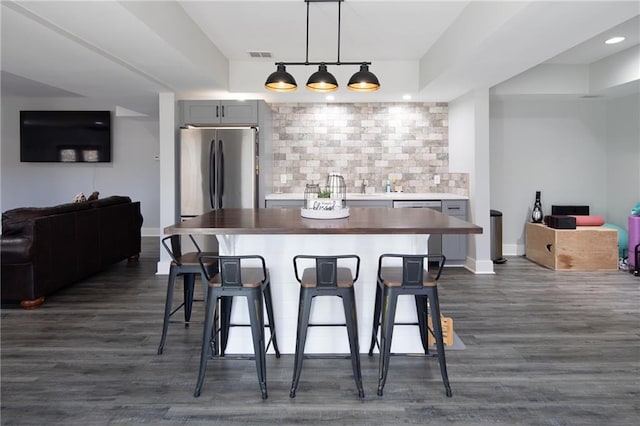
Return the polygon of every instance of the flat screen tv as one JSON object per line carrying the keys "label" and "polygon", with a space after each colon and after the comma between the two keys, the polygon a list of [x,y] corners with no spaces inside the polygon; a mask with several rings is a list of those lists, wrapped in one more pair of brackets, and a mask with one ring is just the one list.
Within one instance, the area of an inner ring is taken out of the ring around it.
{"label": "flat screen tv", "polygon": [[20,162],[111,162],[111,111],[20,111]]}

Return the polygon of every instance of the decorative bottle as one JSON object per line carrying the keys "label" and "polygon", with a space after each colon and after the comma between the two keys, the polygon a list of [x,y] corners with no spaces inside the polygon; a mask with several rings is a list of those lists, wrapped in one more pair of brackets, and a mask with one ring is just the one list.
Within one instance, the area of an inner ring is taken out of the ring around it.
{"label": "decorative bottle", "polygon": [[540,202],[541,192],[536,190],[536,194],[535,201],[531,216],[534,223],[541,223],[543,219],[543,215],[541,201]]}

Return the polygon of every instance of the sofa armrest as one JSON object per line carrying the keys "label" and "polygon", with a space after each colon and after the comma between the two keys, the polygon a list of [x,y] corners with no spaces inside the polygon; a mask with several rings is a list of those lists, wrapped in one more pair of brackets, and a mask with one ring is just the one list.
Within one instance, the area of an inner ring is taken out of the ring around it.
{"label": "sofa armrest", "polygon": [[0,241],[1,249],[1,261],[3,265],[12,264],[21,264],[30,262],[32,257],[32,240],[29,238],[18,236],[2,236]]}

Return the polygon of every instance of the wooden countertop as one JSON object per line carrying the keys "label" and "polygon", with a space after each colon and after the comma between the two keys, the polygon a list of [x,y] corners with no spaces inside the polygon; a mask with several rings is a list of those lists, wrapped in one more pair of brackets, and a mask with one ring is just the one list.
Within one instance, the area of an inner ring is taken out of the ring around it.
{"label": "wooden countertop", "polygon": [[400,209],[371,207],[363,208],[351,207],[349,218],[337,219],[310,219],[301,217],[299,208],[237,209],[224,209],[212,211],[177,224],[164,228],[164,234],[217,234],[221,235],[244,234],[482,234],[482,228],[471,223],[443,214],[431,209]]}

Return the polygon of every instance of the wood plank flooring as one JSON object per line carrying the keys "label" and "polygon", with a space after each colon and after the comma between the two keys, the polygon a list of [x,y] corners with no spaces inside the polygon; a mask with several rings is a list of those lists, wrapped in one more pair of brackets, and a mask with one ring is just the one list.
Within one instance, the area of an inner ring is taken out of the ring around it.
{"label": "wood plank flooring", "polygon": [[[455,330],[466,345],[466,350],[446,352],[453,397],[446,398],[436,359],[392,357],[384,397],[376,396],[378,357],[361,357],[366,398],[359,401],[353,380],[349,360],[306,360],[296,398],[288,398],[294,357],[267,357],[269,399],[261,401],[253,361],[211,360],[201,397],[192,397],[198,369],[201,325],[171,325],[164,355],[155,355],[160,337],[167,276],[155,276],[158,253],[158,238],[144,238],[144,249],[139,264],[119,263],[98,275],[50,296],[41,308],[30,311],[3,305],[1,312],[1,421],[3,425],[290,425],[315,424],[360,425],[442,424],[459,425],[637,425],[640,419],[640,279],[626,272],[591,273],[559,272],[544,269],[521,257],[511,257],[505,265],[496,265],[496,275],[474,275],[460,268],[446,269],[440,284],[441,309],[445,315],[453,317]],[[194,318],[203,316],[202,303],[194,306]],[[175,296],[182,299],[180,285]]]}

